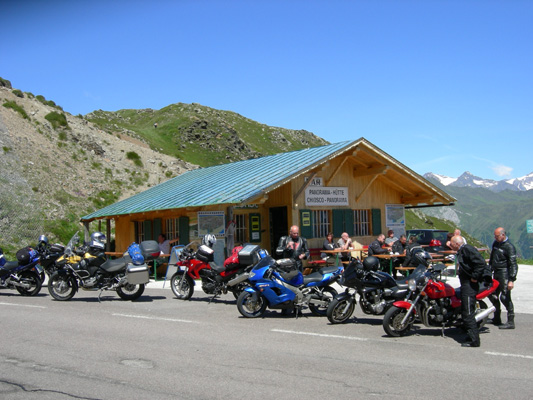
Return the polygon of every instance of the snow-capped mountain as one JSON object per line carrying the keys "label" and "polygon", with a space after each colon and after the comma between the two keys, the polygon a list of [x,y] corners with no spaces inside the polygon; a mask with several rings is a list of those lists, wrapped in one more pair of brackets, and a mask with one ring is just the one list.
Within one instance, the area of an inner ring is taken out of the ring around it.
{"label": "snow-capped mountain", "polygon": [[445,186],[466,187],[482,187],[495,192],[499,192],[505,190],[525,191],[533,189],[533,172],[523,177],[497,181],[489,179],[484,179],[476,176],[467,171],[457,178],[453,178],[437,174],[431,172],[424,174],[424,177],[428,179],[433,179]]}

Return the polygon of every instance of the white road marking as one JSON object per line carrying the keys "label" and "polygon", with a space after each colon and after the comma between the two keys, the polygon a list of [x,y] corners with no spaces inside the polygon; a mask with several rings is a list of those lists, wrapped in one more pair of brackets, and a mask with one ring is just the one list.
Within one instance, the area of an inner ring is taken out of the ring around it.
{"label": "white road marking", "polygon": [[124,314],[114,313],[113,316],[116,316],[129,318],[146,319],[151,320],[168,321],[173,322],[192,323],[200,323],[196,321],[195,321],[179,319],[157,317],[138,315]]}
{"label": "white road marking", "polygon": [[48,308],[44,306],[30,305],[22,304],[10,303],[0,302],[0,305],[11,306],[16,306],[32,308],[39,308],[43,309]]}
{"label": "white road marking", "polygon": [[524,355],[518,354],[500,353],[496,352],[485,352],[485,354],[489,355],[505,357],[526,358],[524,359],[533,359],[533,356]]}
{"label": "white road marking", "polygon": [[319,337],[334,338],[350,340],[361,341],[368,341],[368,339],[367,338],[363,338],[351,336],[334,335],[328,334],[322,334],[309,332],[295,331],[284,330],[276,329],[272,329],[271,332],[283,333],[301,335],[315,336]]}

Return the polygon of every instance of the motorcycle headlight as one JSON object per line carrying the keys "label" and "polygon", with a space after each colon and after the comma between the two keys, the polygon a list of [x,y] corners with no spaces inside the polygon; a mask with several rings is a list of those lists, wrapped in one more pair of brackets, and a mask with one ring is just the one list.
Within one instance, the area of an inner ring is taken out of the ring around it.
{"label": "motorcycle headlight", "polygon": [[416,280],[414,279],[410,279],[408,282],[408,287],[410,291],[415,291],[416,289]]}
{"label": "motorcycle headlight", "polygon": [[255,276],[255,273],[254,272],[250,272],[249,278],[250,277],[251,278]]}

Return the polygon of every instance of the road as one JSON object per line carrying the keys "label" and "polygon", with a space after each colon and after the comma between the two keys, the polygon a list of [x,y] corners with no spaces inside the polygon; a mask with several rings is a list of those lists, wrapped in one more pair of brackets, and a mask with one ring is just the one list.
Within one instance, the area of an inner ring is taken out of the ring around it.
{"label": "road", "polygon": [[457,329],[448,329],[444,338],[439,329],[418,328],[413,334],[402,338],[389,338],[384,333],[379,316],[366,316],[357,308],[357,319],[341,325],[331,325],[325,317],[315,317],[306,309],[302,318],[282,317],[278,311],[270,311],[263,319],[245,319],[239,315],[231,294],[209,303],[209,298],[197,288],[191,301],[176,300],[169,289],[147,289],[138,302],[123,301],[113,292],[105,292],[99,304],[96,292],[79,292],[70,302],[53,301],[44,286],[40,295],[30,298],[20,296],[16,291],[0,290],[0,313],[2,322],[0,360],[0,398],[5,400],[20,399],[247,399],[266,396],[281,399],[319,398],[352,399],[440,399],[445,398],[468,399],[501,398],[530,399],[533,392],[533,342],[529,337],[533,327],[533,314],[517,314],[517,330],[503,331],[488,325],[481,334],[482,348],[474,349],[460,347],[464,335]]}

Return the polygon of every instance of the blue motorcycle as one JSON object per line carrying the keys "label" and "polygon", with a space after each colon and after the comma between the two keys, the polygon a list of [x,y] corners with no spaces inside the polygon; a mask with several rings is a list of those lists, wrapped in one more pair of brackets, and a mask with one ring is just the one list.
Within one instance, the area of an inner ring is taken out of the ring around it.
{"label": "blue motorcycle", "polygon": [[253,268],[248,277],[249,284],[239,296],[237,300],[237,308],[244,317],[255,318],[263,316],[267,308],[282,310],[283,314],[294,310],[297,317],[304,306],[308,306],[312,313],[319,316],[326,316],[328,305],[338,293],[330,285],[337,281],[341,275],[343,267],[326,267],[305,277],[297,268],[294,262],[289,259],[275,260],[270,256],[264,256]]}
{"label": "blue motorcycle", "polygon": [[0,287],[15,289],[23,296],[32,296],[37,295],[40,291],[42,286],[42,282],[38,274],[35,269],[39,262],[40,258],[38,252],[30,248],[25,248],[16,253],[18,261],[6,261],[0,248]]}

